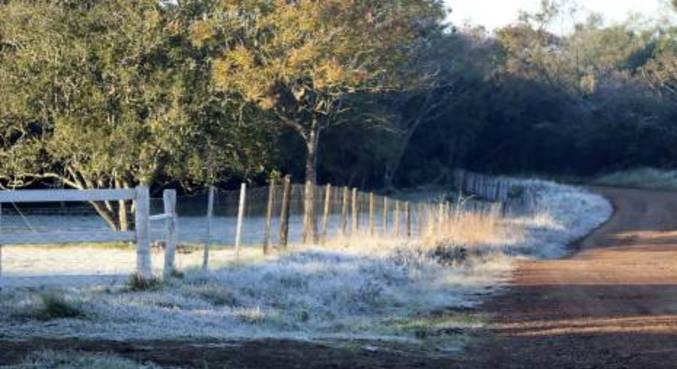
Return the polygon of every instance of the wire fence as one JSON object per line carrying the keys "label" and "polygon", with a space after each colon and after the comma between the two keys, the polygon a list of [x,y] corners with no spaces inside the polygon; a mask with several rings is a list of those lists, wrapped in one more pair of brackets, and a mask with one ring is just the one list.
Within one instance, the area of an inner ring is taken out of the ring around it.
{"label": "wire fence", "polygon": [[[316,229],[315,242],[338,236],[350,236],[358,234],[416,237],[421,231],[422,219],[429,216],[427,208],[442,205],[445,213],[472,212],[487,212],[499,207],[503,214],[528,210],[535,200],[530,192],[523,189],[518,182],[507,178],[491,177],[457,170],[455,187],[425,199],[417,198],[404,194],[388,196],[379,193],[358,191],[352,187],[315,186],[315,220],[308,224],[304,217],[304,203],[305,185],[290,183],[286,205],[284,180],[273,181],[270,186],[245,188],[239,243],[243,246],[294,244],[302,243],[304,232],[314,224]],[[212,202],[210,206],[210,188],[195,194],[178,196],[176,210],[179,218],[178,243],[193,245],[211,243],[217,246],[231,246],[238,242],[238,215],[241,207],[240,202],[241,190],[224,190],[212,188]],[[18,233],[66,231],[110,231],[111,226],[86,202],[63,202],[54,204],[0,204],[0,233]],[[165,230],[163,222],[151,222],[151,240],[163,241]],[[150,214],[158,214],[164,211],[163,198],[152,197],[150,201]],[[128,214],[125,228],[134,229],[134,217]],[[289,208],[283,211],[285,205]]]}
{"label": "wire fence", "polygon": [[[358,246],[376,237],[379,241],[423,240],[456,228],[452,225],[468,213],[504,216],[532,211],[536,201],[533,191],[516,180],[457,171],[454,187],[440,191],[418,191],[389,195],[330,185],[309,187],[292,183],[289,177],[272,182],[267,186],[247,188],[245,184],[238,190],[223,190],[212,187],[198,193],[180,196],[174,202],[175,190],[165,191],[162,198],[153,197],[144,201],[139,200],[57,201],[50,191],[39,191],[51,202],[0,202],[0,240],[13,240],[20,244],[56,245],[65,243],[136,242],[136,254],[127,249],[105,248],[93,253],[84,248],[73,249],[66,253],[39,247],[8,252],[6,263],[11,275],[49,275],[48,281],[58,281],[61,274],[70,276],[62,284],[72,284],[73,274],[88,280],[106,275],[124,276],[136,270],[148,276],[160,273],[167,275],[182,269],[201,266],[205,268],[238,257],[241,246],[250,249],[261,247],[265,253],[294,244],[319,244],[337,241]],[[306,217],[304,199],[309,189],[314,191],[313,218]],[[143,209],[142,227],[137,227],[135,220],[142,205],[149,209]],[[5,268],[2,264],[2,246],[0,241],[0,275]],[[148,248],[148,239],[155,247]]]}

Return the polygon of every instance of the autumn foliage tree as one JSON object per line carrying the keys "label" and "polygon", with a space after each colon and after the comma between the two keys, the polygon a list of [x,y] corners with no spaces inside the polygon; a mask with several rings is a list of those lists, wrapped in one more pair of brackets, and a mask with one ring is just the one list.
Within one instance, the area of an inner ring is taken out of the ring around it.
{"label": "autumn foliage tree", "polygon": [[345,121],[351,110],[349,98],[357,93],[386,91],[398,86],[398,69],[424,40],[425,30],[437,24],[444,14],[440,1],[436,0],[328,0],[324,1],[302,0],[297,1],[275,0],[242,1],[216,1],[213,11],[207,12],[192,25],[194,43],[200,44],[217,40],[219,51],[213,65],[212,75],[216,86],[221,90],[237,94],[266,113],[270,120],[290,128],[302,138],[306,145],[304,210],[305,241],[313,241],[316,236],[315,204],[317,176],[318,150],[323,132]]}

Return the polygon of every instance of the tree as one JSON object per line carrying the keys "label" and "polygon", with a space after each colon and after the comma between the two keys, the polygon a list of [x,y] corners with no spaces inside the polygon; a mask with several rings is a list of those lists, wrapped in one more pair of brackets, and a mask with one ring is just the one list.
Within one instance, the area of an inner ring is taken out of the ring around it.
{"label": "tree", "polygon": [[[150,0],[130,2],[124,0],[100,1],[10,1],[0,5],[0,76],[4,82],[0,87],[0,125],[0,184],[15,188],[46,180],[56,184],[79,189],[108,188],[125,188],[140,184],[151,185],[164,178],[189,181],[212,181],[225,171],[260,167],[264,149],[242,161],[242,153],[252,140],[260,142],[254,130],[244,132],[229,121],[229,105],[210,96],[210,70],[185,40],[186,33],[179,26],[178,9]],[[126,230],[129,204],[93,203],[96,210],[112,228]],[[240,146],[231,145],[240,138]]]}
{"label": "tree", "polygon": [[398,134],[398,142],[386,163],[384,185],[385,189],[392,189],[394,181],[399,172],[413,138],[426,125],[435,122],[445,116],[449,118],[447,124],[454,125],[453,118],[448,115],[471,89],[477,88],[477,81],[483,79],[490,71],[487,55],[489,44],[479,30],[466,29],[462,32],[449,33],[441,30],[427,34],[427,43],[402,67],[404,84],[396,91],[385,98],[395,118],[393,128]]}
{"label": "tree", "polygon": [[642,74],[646,79],[658,93],[674,100],[677,100],[677,41],[674,39],[677,34],[677,30],[672,30],[657,41],[657,45],[654,51],[654,56],[642,69]]}
{"label": "tree", "polygon": [[442,19],[444,13],[440,0],[370,1],[366,0],[288,1],[217,1],[214,14],[204,14],[204,20],[196,22],[192,27],[196,42],[219,38],[222,50],[221,55],[213,64],[213,77],[216,85],[224,91],[235,92],[267,113],[272,121],[290,128],[303,139],[306,147],[304,213],[304,241],[314,241],[316,237],[315,200],[315,188],[317,177],[318,150],[322,134],[329,128],[345,122],[344,116],[350,109],[349,98],[357,93],[384,91],[398,86],[396,70],[425,39],[425,31]]}

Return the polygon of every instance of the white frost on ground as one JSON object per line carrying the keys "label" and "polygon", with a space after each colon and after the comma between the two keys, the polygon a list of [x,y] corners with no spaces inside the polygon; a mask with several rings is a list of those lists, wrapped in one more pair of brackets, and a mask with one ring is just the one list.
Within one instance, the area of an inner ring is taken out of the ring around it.
{"label": "white frost on ground", "polygon": [[536,195],[536,209],[533,215],[515,219],[515,224],[522,224],[528,231],[528,241],[523,244],[519,252],[527,256],[544,259],[560,258],[568,252],[567,246],[588,234],[610,218],[613,212],[612,205],[600,195],[594,194],[580,188],[541,180],[524,180],[524,185],[534,191]]}
{"label": "white frost on ground", "polygon": [[[536,191],[538,211],[534,214],[512,217],[504,220],[521,237],[511,237],[502,245],[488,245],[461,261],[442,262],[419,244],[402,242],[392,245],[360,245],[344,248],[310,247],[268,258],[259,257],[222,267],[207,273],[194,270],[156,290],[135,292],[113,285],[110,280],[93,278],[78,286],[60,287],[65,300],[86,314],[83,318],[42,321],[30,318],[30,311],[41,308],[40,289],[12,287],[4,289],[0,303],[0,337],[22,337],[33,336],[123,339],[221,338],[228,339],[267,337],[305,339],[357,338],[378,339],[415,339],[407,323],[436,311],[472,307],[505,283],[514,259],[522,257],[558,257],[565,253],[567,244],[583,236],[606,220],[611,214],[611,205],[601,197],[572,187],[534,180],[522,183]],[[41,250],[15,248],[5,251],[5,282],[26,280],[28,272],[42,271],[65,278],[66,274],[89,276],[130,273],[134,263],[133,250],[91,249],[77,252],[55,248]],[[183,267],[199,266],[200,252],[179,256]],[[229,251],[222,250],[214,254],[214,261],[230,259]],[[470,321],[451,322],[456,328],[469,328],[477,324]],[[154,263],[159,266],[161,253],[156,253]],[[256,251],[248,249],[249,256]]]}
{"label": "white frost on ground", "polygon": [[41,351],[31,355],[18,364],[14,365],[0,367],[3,369],[163,369],[153,364],[142,364],[116,355],[99,353],[95,354],[79,352],[62,351],[58,352],[52,351]]}

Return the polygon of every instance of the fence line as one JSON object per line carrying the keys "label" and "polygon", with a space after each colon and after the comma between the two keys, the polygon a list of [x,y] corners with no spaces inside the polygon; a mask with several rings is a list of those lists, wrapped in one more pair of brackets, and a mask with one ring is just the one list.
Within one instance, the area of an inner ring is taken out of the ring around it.
{"label": "fence line", "polygon": [[[202,268],[208,269],[210,261],[210,250],[215,243],[229,245],[232,240],[237,256],[242,245],[261,245],[264,253],[269,254],[273,249],[286,250],[289,243],[301,242],[308,226],[314,223],[320,225],[317,235],[320,244],[333,237],[354,237],[363,235],[412,239],[426,232],[445,233],[449,224],[447,220],[457,218],[463,211],[490,212],[498,208],[505,214],[510,211],[522,211],[532,208],[535,202],[535,193],[514,180],[502,177],[494,177],[458,170],[454,174],[454,185],[457,195],[443,197],[433,200],[419,201],[367,192],[345,186],[316,186],[314,206],[318,223],[303,220],[303,197],[305,185],[292,183],[290,175],[272,182],[268,186],[249,188],[243,183],[239,191],[223,191],[210,186],[205,193],[177,198],[175,190],[165,190],[162,199],[151,199],[147,189],[79,191],[47,190],[51,201],[85,201],[135,199],[134,232],[92,231],[72,232],[73,238],[56,239],[27,233],[4,233],[0,222],[0,244],[85,241],[90,242],[119,241],[135,241],[137,245],[137,273],[143,278],[152,278],[150,260],[150,241],[164,240],[165,251],[164,276],[175,272],[175,252],[180,243],[203,244]],[[22,200],[41,203],[45,197],[30,191],[0,192],[0,203]],[[150,222],[162,222],[163,227],[157,232]],[[57,209],[58,213],[64,212],[62,207]]]}

